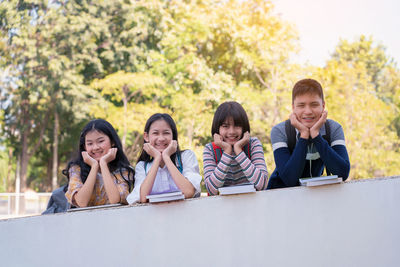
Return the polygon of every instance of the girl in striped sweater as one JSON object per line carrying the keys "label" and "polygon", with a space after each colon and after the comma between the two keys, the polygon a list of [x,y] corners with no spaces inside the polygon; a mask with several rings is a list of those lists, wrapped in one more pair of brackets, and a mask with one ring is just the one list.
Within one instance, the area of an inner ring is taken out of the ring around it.
{"label": "girl in striped sweater", "polygon": [[264,157],[263,148],[261,142],[255,137],[250,137],[250,127],[248,118],[246,113],[242,106],[236,102],[232,101],[221,104],[217,109],[214,115],[211,132],[214,140],[215,141],[206,145],[203,154],[204,176],[205,186],[210,196],[218,194],[218,188],[226,186],[250,183],[254,185],[257,190],[263,190],[267,187],[268,173]]}

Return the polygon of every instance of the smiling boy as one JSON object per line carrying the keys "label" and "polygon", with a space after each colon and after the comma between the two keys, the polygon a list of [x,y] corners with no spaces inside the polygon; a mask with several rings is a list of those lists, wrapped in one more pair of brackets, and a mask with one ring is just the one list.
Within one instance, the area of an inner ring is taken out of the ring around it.
{"label": "smiling boy", "polygon": [[[271,134],[271,139],[276,168],[270,178],[267,189],[297,186],[299,185],[299,178],[314,177],[322,176],[325,165],[330,174],[341,176],[345,181],[349,174],[350,168],[350,164],[345,143],[343,130],[340,124],[332,120],[327,118],[322,87],[316,80],[310,79],[304,79],[297,82],[294,87],[292,93],[292,113],[289,121],[280,123],[273,127]],[[295,133],[293,138],[295,143],[293,149],[289,135],[291,130]]]}

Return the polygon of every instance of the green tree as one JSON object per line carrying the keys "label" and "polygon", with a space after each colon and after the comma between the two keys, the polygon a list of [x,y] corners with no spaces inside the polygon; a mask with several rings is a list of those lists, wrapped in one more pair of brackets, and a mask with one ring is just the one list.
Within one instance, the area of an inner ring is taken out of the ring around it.
{"label": "green tree", "polygon": [[[397,167],[400,162],[399,141],[393,122],[398,115],[398,106],[394,105],[395,94],[388,97],[388,89],[397,92],[399,88],[397,82],[399,77],[394,65],[385,52],[383,46],[375,45],[373,41],[362,36],[354,42],[340,41],[333,55],[324,68],[317,69],[315,73],[323,83],[325,89],[326,101],[330,117],[340,122],[344,128],[347,146],[352,166],[351,177],[356,178],[362,178],[392,175],[397,174]],[[392,86],[386,87],[389,82]]]}
{"label": "green tree", "polygon": [[[50,136],[58,117],[84,110],[77,105],[84,94],[90,94],[88,87],[83,84],[83,76],[78,72],[83,69],[84,63],[82,53],[87,57],[88,45],[74,45],[70,38],[74,36],[81,30],[78,25],[80,19],[77,14],[67,19],[62,4],[49,1],[7,1],[0,6],[1,19],[0,23],[1,31],[1,46],[5,49],[1,50],[2,61],[1,69],[9,74],[9,78],[1,80],[4,93],[2,100],[2,106],[4,110],[3,131],[6,137],[6,144],[14,149],[15,157],[19,159],[20,165],[21,189],[25,190],[27,184],[28,164],[32,156],[38,152],[43,144],[49,140],[57,144],[58,132]],[[57,149],[55,151],[54,163],[58,161]],[[57,164],[53,165],[53,173],[57,174]],[[55,150],[57,146],[53,146]]]}

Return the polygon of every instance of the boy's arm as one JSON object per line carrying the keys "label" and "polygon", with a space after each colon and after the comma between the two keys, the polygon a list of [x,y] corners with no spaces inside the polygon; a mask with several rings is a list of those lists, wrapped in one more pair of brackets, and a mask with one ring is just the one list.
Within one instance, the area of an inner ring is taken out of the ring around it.
{"label": "boy's arm", "polygon": [[305,166],[305,156],[306,158],[308,140],[301,138],[298,139],[295,147],[291,155],[287,143],[287,137],[281,130],[276,127],[274,127],[271,132],[271,137],[274,154],[275,163],[279,176],[282,180],[286,186],[294,186],[298,185],[299,181]]}
{"label": "boy's arm", "polygon": [[[322,138],[321,133],[312,140],[316,147],[324,164],[327,168],[332,174],[337,175],[345,180],[349,177],[350,165],[348,154],[344,141],[344,134],[341,126],[337,123],[333,126],[337,129],[333,129],[331,136],[331,147],[326,140]],[[332,126],[333,123],[331,123],[331,128]]]}

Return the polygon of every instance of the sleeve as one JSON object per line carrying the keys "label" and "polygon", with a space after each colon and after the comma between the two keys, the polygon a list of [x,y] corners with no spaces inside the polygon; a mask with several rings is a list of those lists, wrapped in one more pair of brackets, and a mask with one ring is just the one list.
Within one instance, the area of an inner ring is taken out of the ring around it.
{"label": "sleeve", "polygon": [[194,187],[195,188],[195,192],[194,197],[199,197],[201,193],[201,189],[200,185],[202,178],[202,177],[199,172],[199,167],[198,162],[196,156],[193,151],[189,150],[185,150],[182,154],[182,162],[183,168],[182,175],[189,180]]}
{"label": "sleeve", "polygon": [[80,177],[81,173],[80,171],[80,167],[76,165],[74,165],[70,167],[69,172],[69,178],[68,189],[65,195],[69,203],[75,206],[79,206],[73,200],[73,196],[78,192],[83,185],[82,181]]}
{"label": "sleeve", "polygon": [[263,190],[266,188],[268,179],[268,173],[265,161],[263,149],[261,142],[256,138],[251,138],[251,161],[243,151],[237,155],[235,159],[240,166],[243,172],[247,178],[250,183],[254,184],[256,190]]}
{"label": "sleeve", "polygon": [[296,143],[294,150],[291,155],[287,143],[287,139],[286,134],[276,127],[274,127],[271,132],[271,137],[275,163],[279,176],[283,182],[287,186],[294,186],[298,185],[299,181],[305,166],[305,161],[307,150],[308,140],[303,138],[299,138]]}
{"label": "sleeve", "polygon": [[344,135],[342,127],[337,123],[336,124],[338,125],[335,130],[331,134],[331,147],[328,143],[320,134],[312,140],[316,148],[319,153],[322,160],[329,171],[333,174],[337,175],[345,180],[349,177],[350,165],[348,154],[345,144]]}
{"label": "sleeve", "polygon": [[[127,182],[128,181],[125,181],[123,177],[128,180],[128,176],[129,174],[128,170],[124,169],[120,172],[119,169],[114,175],[114,183],[116,186],[119,192],[120,196],[120,202],[124,204],[127,204],[127,200],[126,199],[129,193],[129,186]],[[122,177],[121,175],[122,172]]]}
{"label": "sleeve", "polygon": [[221,159],[217,165],[215,160],[213,152],[211,142],[205,146],[203,154],[204,179],[206,189],[210,195],[218,195],[218,188],[223,187],[231,162],[235,159],[231,156],[224,152],[221,157]]}
{"label": "sleeve", "polygon": [[141,162],[138,162],[135,168],[135,178],[134,187],[131,193],[127,196],[126,200],[128,203],[129,204],[140,202],[140,191],[141,185],[146,177],[146,175],[144,167],[144,161],[139,161]]}

